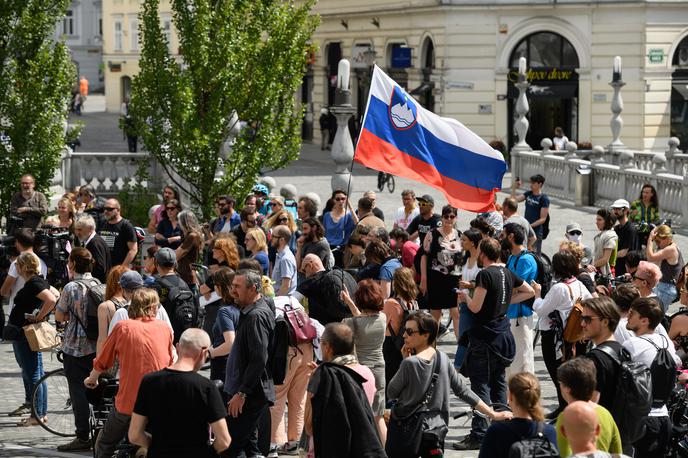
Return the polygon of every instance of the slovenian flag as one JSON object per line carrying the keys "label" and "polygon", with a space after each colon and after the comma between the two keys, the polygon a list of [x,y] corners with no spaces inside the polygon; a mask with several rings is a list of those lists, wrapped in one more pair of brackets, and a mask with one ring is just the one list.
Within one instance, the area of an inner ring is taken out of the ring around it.
{"label": "slovenian flag", "polygon": [[481,212],[493,210],[495,192],[501,189],[503,175],[507,169],[507,165],[501,153],[495,150],[477,135],[456,120],[439,116],[423,108],[394,81],[375,65],[363,124],[355,152],[355,160],[370,168],[425,183],[443,192],[451,205],[472,212]]}

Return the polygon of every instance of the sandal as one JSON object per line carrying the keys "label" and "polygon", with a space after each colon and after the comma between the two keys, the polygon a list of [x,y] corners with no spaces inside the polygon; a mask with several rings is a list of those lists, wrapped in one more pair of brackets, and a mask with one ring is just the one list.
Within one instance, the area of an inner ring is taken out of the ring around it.
{"label": "sandal", "polygon": [[[23,419],[18,423],[17,422],[17,426],[22,427],[38,426],[40,423],[38,419],[34,417],[30,417]],[[48,421],[47,415],[40,420],[44,423]]]}

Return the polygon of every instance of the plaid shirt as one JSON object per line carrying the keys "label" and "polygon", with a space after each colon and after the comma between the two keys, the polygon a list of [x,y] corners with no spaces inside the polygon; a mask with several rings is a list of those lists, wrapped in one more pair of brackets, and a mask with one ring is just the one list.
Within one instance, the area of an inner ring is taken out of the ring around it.
{"label": "plaid shirt", "polygon": [[[75,357],[80,357],[92,354],[96,352],[96,342],[88,339],[83,328],[76,319],[71,319],[75,313],[83,324],[87,325],[87,291],[85,287],[73,281],[66,285],[63,289],[56,307],[61,313],[70,314],[70,319],[65,329],[62,345],[62,349],[65,354]],[[73,280],[85,279],[93,278],[89,272],[84,274],[76,274]]]}

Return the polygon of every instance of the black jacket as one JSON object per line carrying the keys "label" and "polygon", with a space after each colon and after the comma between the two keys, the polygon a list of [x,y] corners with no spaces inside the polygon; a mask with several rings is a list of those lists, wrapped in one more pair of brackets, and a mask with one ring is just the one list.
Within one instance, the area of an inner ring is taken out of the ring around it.
{"label": "black jacket", "polygon": [[106,283],[107,278],[106,278],[111,266],[110,252],[103,238],[96,233],[89,243],[85,247],[91,254],[94,260],[94,264],[92,272],[92,276],[102,282],[100,283]]}
{"label": "black jacket", "polygon": [[265,399],[271,406],[275,401],[275,394],[271,368],[268,363],[269,356],[272,352],[275,323],[275,316],[273,310],[265,299],[261,298],[253,304],[242,309],[231,354],[228,360],[226,371],[225,392],[231,396],[239,392],[245,393],[248,397]]}
{"label": "black jacket", "polygon": [[318,369],[318,383],[312,398],[312,415],[315,453],[316,457],[340,458],[349,457],[387,457],[380,442],[372,411],[362,386],[365,379],[353,370],[336,364],[324,363]]}
{"label": "black jacket", "polygon": [[331,270],[318,272],[297,285],[297,291],[308,299],[308,312],[310,317],[319,321],[323,326],[333,322],[340,322],[345,318],[350,317],[351,313],[348,307],[341,299],[342,286],[346,287],[352,297],[357,289],[357,285],[356,281],[349,273],[338,268],[335,268]]}

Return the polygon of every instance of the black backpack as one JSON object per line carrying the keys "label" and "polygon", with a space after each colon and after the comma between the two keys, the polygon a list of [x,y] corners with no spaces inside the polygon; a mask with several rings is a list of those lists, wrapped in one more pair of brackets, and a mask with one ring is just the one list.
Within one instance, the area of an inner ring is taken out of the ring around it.
{"label": "black backpack", "polygon": [[552,458],[560,456],[556,448],[544,435],[544,422],[538,422],[536,436],[531,438],[527,438],[522,436],[520,440],[512,444],[509,450],[508,458]]}
{"label": "black backpack", "polygon": [[387,324],[387,329],[389,332],[395,348],[400,351],[404,345],[403,330],[404,325],[408,318],[411,312],[401,300],[394,298],[398,301],[402,308],[402,315],[401,324],[397,334],[392,327],[390,320]]}
{"label": "black backpack", "polygon": [[653,406],[658,407],[666,404],[670,399],[676,384],[676,375],[677,371],[676,364],[668,348],[671,343],[667,341],[667,347],[661,348],[651,340],[640,336],[640,338],[650,343],[657,351],[656,355],[652,362],[650,369],[652,380],[652,402]]}
{"label": "black backpack", "polygon": [[96,278],[82,278],[74,282],[86,289],[86,324],[81,321],[76,313],[73,314],[77,321],[84,330],[86,336],[89,340],[96,341],[98,337],[98,306],[105,301],[104,296],[105,296],[106,284],[102,283]]}
{"label": "black backpack", "polygon": [[[550,289],[553,281],[551,261],[545,254],[528,251],[524,251],[518,255],[514,263],[514,271],[516,271],[519,260],[523,255],[528,254],[534,258],[537,266],[537,274],[535,280],[537,283],[541,285],[541,297],[544,298]],[[532,308],[534,303],[534,297],[524,302],[526,305]]]}
{"label": "black backpack", "polygon": [[543,240],[547,238],[550,232],[550,216],[548,211],[548,214],[543,224],[542,225],[543,230],[542,231],[542,236]]}
{"label": "black backpack", "polygon": [[272,353],[269,358],[269,365],[272,369],[272,377],[274,385],[282,385],[285,379],[287,370],[289,349],[290,347],[290,334],[291,330],[290,325],[283,315],[278,315],[275,319],[275,323],[273,339]]}
{"label": "black backpack", "polygon": [[600,351],[610,357],[616,364],[620,365],[619,374],[616,384],[615,395],[611,413],[625,442],[633,442],[642,437],[645,431],[644,420],[649,413],[652,406],[652,397],[653,385],[650,369],[642,363],[632,360],[628,351],[622,348],[618,353],[608,346],[602,345],[593,350]]}
{"label": "black backpack", "polygon": [[157,278],[159,284],[168,289],[167,303],[171,311],[170,316],[176,343],[184,330],[197,326],[198,311],[193,293],[188,289],[183,286],[174,285],[166,280],[164,276]]}

